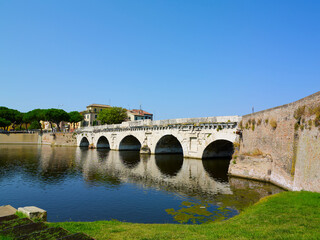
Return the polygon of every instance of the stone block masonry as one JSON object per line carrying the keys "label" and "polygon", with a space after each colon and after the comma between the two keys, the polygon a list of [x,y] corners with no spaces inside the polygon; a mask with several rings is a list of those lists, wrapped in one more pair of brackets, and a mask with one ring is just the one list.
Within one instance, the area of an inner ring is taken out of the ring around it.
{"label": "stone block masonry", "polygon": [[57,133],[43,133],[41,139],[41,144],[56,146],[77,146],[76,137],[74,133],[69,133],[59,132]]}
{"label": "stone block masonry", "polygon": [[235,176],[258,179],[258,180],[269,181],[290,190],[304,190],[320,192],[320,129],[319,125],[320,115],[320,91],[314,94],[289,104],[243,116],[240,125],[242,131],[239,152],[234,154],[229,169],[229,174]]}

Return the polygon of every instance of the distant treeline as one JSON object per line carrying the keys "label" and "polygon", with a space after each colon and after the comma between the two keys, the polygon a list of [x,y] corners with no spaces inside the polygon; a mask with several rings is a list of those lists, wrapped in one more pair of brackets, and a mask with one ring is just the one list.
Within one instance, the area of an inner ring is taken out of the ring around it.
{"label": "distant treeline", "polygon": [[4,107],[0,107],[0,127],[4,130],[8,130],[11,125],[12,130],[31,129],[42,129],[41,121],[48,121],[53,129],[53,124],[55,124],[60,132],[60,122],[63,121],[73,123],[79,122],[83,120],[83,116],[79,112],[75,111],[68,113],[61,109],[57,109],[53,108],[49,109],[35,109],[25,113],[21,112],[17,110]]}

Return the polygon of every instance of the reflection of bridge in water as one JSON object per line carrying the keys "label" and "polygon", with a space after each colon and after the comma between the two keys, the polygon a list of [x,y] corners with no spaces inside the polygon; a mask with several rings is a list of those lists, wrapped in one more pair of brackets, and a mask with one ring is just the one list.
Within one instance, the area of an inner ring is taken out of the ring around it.
{"label": "reflection of bridge in water", "polygon": [[[267,190],[260,186],[265,184],[251,182],[251,185],[245,184],[246,180],[237,179],[233,179],[234,186],[230,185],[227,176],[227,167],[229,162],[224,159],[215,159],[218,161],[210,161],[194,159],[183,159],[183,155],[141,155],[137,152],[124,152],[100,150],[94,150],[90,151],[81,149],[77,149],[77,165],[82,167],[83,175],[87,182],[94,184],[103,184],[105,181],[109,187],[110,184],[118,185],[122,182],[134,183],[146,188],[153,188],[177,193],[189,196],[211,199],[215,198],[220,195],[232,195],[238,184],[241,188],[245,188],[246,194],[248,194],[248,189],[254,189],[257,185],[258,191],[254,190],[257,201],[261,196],[266,196],[274,192],[276,188],[269,187]],[[239,195],[244,192],[238,191]]]}
{"label": "reflection of bridge in water", "polygon": [[127,122],[121,124],[111,125],[106,125],[82,128],[77,131],[77,145],[81,147],[100,148],[107,148],[113,150],[137,150],[143,153],[159,154],[168,153],[181,153],[186,157],[203,159],[201,158],[222,157],[231,156],[233,152],[233,143],[237,138],[236,129],[241,117],[237,116],[227,116],[223,117],[216,117],[200,118],[182,119],[160,120],[156,121],[146,120]]}

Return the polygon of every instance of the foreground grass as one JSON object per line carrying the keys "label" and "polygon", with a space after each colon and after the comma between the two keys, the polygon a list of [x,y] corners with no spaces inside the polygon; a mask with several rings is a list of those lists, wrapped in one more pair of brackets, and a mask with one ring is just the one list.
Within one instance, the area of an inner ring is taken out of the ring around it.
{"label": "foreground grass", "polygon": [[53,226],[60,226],[72,232],[83,232],[97,239],[139,239],[143,240],[172,239],[239,239],[320,239],[320,194],[309,192],[284,192],[262,199],[256,204],[247,209],[239,215],[226,221],[214,223],[198,225],[158,224],[144,224],[126,223],[115,221],[74,222],[49,223]]}

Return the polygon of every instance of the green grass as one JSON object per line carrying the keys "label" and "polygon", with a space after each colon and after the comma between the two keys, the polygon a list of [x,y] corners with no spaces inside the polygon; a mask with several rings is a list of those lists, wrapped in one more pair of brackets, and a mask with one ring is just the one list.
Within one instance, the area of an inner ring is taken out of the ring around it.
{"label": "green grass", "polygon": [[116,221],[74,222],[50,223],[53,226],[60,226],[72,232],[83,232],[97,239],[139,239],[143,240],[172,239],[188,239],[192,240],[217,239],[320,239],[320,194],[309,192],[284,192],[262,199],[256,204],[248,208],[239,215],[226,221],[208,224],[196,225],[162,224],[145,224],[125,223]]}

